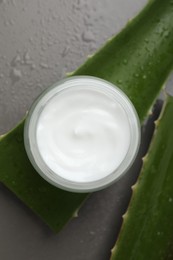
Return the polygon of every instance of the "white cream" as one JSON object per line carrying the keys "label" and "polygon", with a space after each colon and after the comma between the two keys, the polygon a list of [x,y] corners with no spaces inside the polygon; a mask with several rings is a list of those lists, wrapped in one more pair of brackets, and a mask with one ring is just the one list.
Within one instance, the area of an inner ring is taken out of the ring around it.
{"label": "white cream", "polygon": [[128,117],[121,105],[116,101],[114,97],[100,90],[99,88],[93,89],[89,86],[79,86],[64,90],[50,99],[42,111],[38,120],[36,136],[39,150],[44,161],[51,170],[62,177],[71,181],[80,182],[89,182],[98,180],[107,176],[117,169],[125,157],[129,148],[130,138],[130,129]]}
{"label": "white cream", "polygon": [[140,140],[140,130],[138,117],[132,104],[125,94],[115,86],[108,82],[95,77],[79,76],[63,80],[48,89],[36,100],[31,109],[25,124],[24,138],[26,151],[31,162],[39,174],[53,185],[70,191],[81,192],[92,191],[100,189],[109,185],[125,173],[133,161],[137,152]]}

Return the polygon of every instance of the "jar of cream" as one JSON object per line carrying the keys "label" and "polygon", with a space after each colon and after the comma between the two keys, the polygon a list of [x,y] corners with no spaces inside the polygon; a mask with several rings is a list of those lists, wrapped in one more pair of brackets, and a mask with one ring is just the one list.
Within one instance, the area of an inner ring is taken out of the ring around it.
{"label": "jar of cream", "polygon": [[140,126],[138,116],[133,105],[126,95],[118,88],[112,84],[99,78],[86,76],[76,76],[61,81],[49,88],[41,94],[30,109],[25,125],[24,133],[25,149],[32,164],[37,171],[45,180],[58,187],[69,191],[78,192],[88,192],[101,189],[109,185],[119,179],[127,170],[131,165],[134,160],[137,153],[140,141]]}

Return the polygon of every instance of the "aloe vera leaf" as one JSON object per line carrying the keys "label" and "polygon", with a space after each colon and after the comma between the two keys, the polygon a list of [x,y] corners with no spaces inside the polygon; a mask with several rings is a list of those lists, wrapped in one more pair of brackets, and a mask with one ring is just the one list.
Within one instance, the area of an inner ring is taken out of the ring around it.
{"label": "aloe vera leaf", "polygon": [[[126,92],[133,102],[139,114],[141,121],[146,115],[156,96],[172,67],[173,59],[172,60],[173,46],[173,28],[171,6],[168,1],[155,0],[149,3],[147,7],[133,20],[127,26],[120,34],[111,40],[72,75],[81,75],[81,74],[98,76],[116,84]],[[42,179],[35,171],[28,161],[23,144],[23,129],[24,121],[12,131],[4,136],[0,141],[0,180],[22,200],[27,205],[35,212],[55,231],[59,231],[62,227],[74,214],[79,208],[81,204],[86,198],[88,194],[77,194],[65,192],[52,186]]]}
{"label": "aloe vera leaf", "polygon": [[172,242],[173,234],[173,174],[173,129],[169,122],[172,122],[173,114],[173,97],[168,96],[159,119],[156,122],[156,127],[153,139],[148,153],[144,158],[144,163],[138,182],[133,187],[133,195],[128,209],[123,218],[123,225],[116,245],[112,251],[112,255],[111,260],[127,260],[138,259],[143,260],[150,259],[154,260],[169,259],[173,259],[173,253],[172,249],[173,241]]}

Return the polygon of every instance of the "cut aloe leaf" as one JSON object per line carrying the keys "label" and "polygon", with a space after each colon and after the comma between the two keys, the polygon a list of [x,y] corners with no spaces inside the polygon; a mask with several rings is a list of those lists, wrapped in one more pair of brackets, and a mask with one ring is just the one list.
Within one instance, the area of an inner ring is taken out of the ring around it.
{"label": "cut aloe leaf", "polygon": [[[110,81],[120,87],[130,97],[136,108],[141,121],[144,119],[169,73],[173,64],[173,18],[171,1],[156,0],[150,1],[146,7],[135,19],[128,23],[127,27],[120,32],[117,36],[112,39],[99,51],[74,73],[71,75],[93,75]],[[28,160],[24,149],[23,140],[23,131],[24,121],[13,130],[1,138],[0,143],[0,181],[12,191],[27,205],[35,212],[55,231],[59,231],[62,227],[74,214],[79,208],[81,204],[86,198],[88,194],[76,194],[66,192],[52,186],[42,179],[33,168]]]}
{"label": "cut aloe leaf", "polygon": [[121,231],[116,245],[113,250],[111,260],[127,260],[138,259],[143,260],[150,259],[154,260],[169,259],[173,259],[172,242],[173,220],[173,146],[172,148],[173,140],[173,130],[170,124],[172,122],[173,114],[173,97],[168,96],[167,100],[162,113],[156,124],[155,133],[148,153],[144,159],[144,164],[138,181],[133,188],[133,195],[127,212],[124,216],[124,219]]}

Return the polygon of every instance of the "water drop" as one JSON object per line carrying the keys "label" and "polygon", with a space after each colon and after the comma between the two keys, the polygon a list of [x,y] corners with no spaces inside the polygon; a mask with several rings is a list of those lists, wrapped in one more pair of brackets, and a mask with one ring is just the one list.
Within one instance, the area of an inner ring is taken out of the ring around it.
{"label": "water drop", "polygon": [[30,37],[29,40],[29,42],[34,43],[33,37]]}
{"label": "water drop", "polygon": [[37,69],[36,68],[36,65],[33,63],[32,63],[30,68],[33,70]]}
{"label": "water drop", "polygon": [[95,235],[95,232],[93,231],[89,231],[90,235]]}
{"label": "water drop", "polygon": [[168,38],[170,34],[170,32],[169,31],[165,31],[164,36],[166,38]]}
{"label": "water drop", "polygon": [[12,67],[18,65],[16,64],[21,63],[21,58],[19,54],[18,54],[12,59],[11,64]]}
{"label": "water drop", "polygon": [[171,197],[170,197],[168,201],[171,203],[173,200]]}
{"label": "water drop", "polygon": [[120,84],[122,83],[122,80],[120,79],[116,82]]}
{"label": "water drop", "polygon": [[45,51],[46,49],[47,51],[47,47],[43,45],[41,46],[41,50]]}
{"label": "water drop", "polygon": [[53,41],[48,41],[47,44],[47,46],[52,46],[53,45]]}
{"label": "water drop", "polygon": [[48,64],[41,62],[40,65],[41,69],[42,68],[48,69],[49,68]]}
{"label": "water drop", "polygon": [[80,10],[81,8],[80,3],[81,5],[81,1],[80,0],[76,0],[78,1],[74,2],[72,8],[73,6],[74,10]]}
{"label": "water drop", "polygon": [[145,75],[144,74],[142,78],[145,79],[148,77]]}
{"label": "water drop", "polygon": [[83,18],[84,20],[84,24],[87,26],[92,26],[93,25],[93,21],[92,23],[91,18],[90,20],[88,16]]}
{"label": "water drop", "polygon": [[125,58],[123,61],[124,66],[125,65],[127,64],[127,60]]}
{"label": "water drop", "polygon": [[25,52],[23,56],[23,60],[24,64],[28,65],[32,64],[32,62],[28,51],[26,52]]}
{"label": "water drop", "polygon": [[138,78],[139,76],[138,72],[137,74],[136,72],[135,77]]}
{"label": "water drop", "polygon": [[82,40],[86,42],[96,41],[95,40],[95,38],[93,33],[91,32],[93,31],[87,30],[86,31],[82,33]]}
{"label": "water drop", "polygon": [[145,47],[145,49],[149,54],[150,52],[150,51],[149,47]]}
{"label": "water drop", "polygon": [[69,53],[70,47],[67,45],[64,49],[61,55],[63,56],[61,57],[64,57]]}
{"label": "water drop", "polygon": [[14,67],[15,68],[12,68],[10,75],[10,77],[12,81],[13,84],[21,79],[22,75],[22,74],[21,70],[18,69]]}

